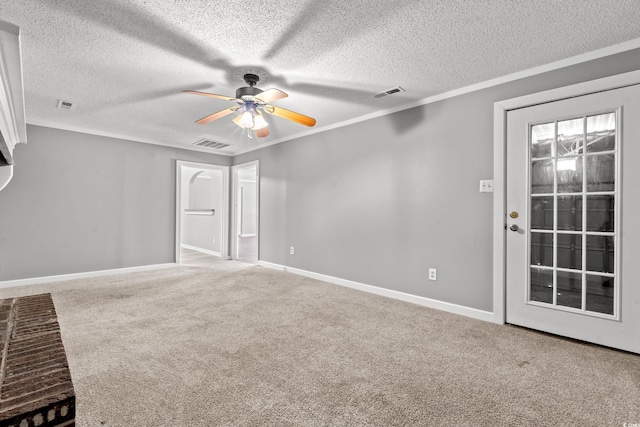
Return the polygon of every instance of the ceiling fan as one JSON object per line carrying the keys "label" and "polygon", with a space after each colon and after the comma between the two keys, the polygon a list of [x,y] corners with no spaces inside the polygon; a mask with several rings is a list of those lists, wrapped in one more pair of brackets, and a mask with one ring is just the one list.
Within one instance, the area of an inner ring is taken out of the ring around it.
{"label": "ceiling fan", "polygon": [[280,107],[272,106],[271,102],[288,97],[286,93],[278,89],[273,88],[265,91],[255,87],[259,80],[259,75],[248,73],[243,77],[248,86],[236,89],[236,98],[221,95],[191,90],[182,91],[186,93],[231,101],[237,104],[229,108],[217,112],[197,120],[196,124],[206,124],[233,113],[238,113],[233,122],[239,126],[246,129],[250,139],[252,129],[258,138],[269,136],[268,124],[262,113],[265,112],[269,114],[293,121],[300,124],[311,127],[316,124],[316,119]]}

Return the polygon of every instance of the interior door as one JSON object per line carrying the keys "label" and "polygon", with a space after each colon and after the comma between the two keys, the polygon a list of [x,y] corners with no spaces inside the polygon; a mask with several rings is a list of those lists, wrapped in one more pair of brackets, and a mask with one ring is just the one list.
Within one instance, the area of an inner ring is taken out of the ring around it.
{"label": "interior door", "polygon": [[515,110],[507,112],[507,198],[506,321],[510,323],[625,350],[640,353],[640,275],[636,267],[640,260],[640,169],[637,164],[640,156],[640,85],[626,87]]}

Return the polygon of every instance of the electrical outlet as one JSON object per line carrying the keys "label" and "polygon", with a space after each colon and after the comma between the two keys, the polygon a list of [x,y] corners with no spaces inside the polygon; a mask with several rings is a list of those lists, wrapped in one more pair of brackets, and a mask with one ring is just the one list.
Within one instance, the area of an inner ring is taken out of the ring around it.
{"label": "electrical outlet", "polygon": [[294,255],[295,253],[295,249],[292,245],[290,248],[290,255]]}
{"label": "electrical outlet", "polygon": [[429,268],[429,280],[436,281],[437,279],[437,270],[434,268]]}
{"label": "electrical outlet", "polygon": [[493,192],[493,180],[480,180],[480,192]]}

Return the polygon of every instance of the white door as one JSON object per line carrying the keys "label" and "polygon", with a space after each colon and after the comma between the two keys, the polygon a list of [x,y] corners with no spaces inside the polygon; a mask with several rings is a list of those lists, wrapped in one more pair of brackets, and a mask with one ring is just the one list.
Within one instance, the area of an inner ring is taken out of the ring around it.
{"label": "white door", "polygon": [[507,194],[506,273],[507,286],[506,305],[506,321],[510,323],[625,350],[640,353],[640,234],[640,85],[626,87],[510,111],[507,115]]}

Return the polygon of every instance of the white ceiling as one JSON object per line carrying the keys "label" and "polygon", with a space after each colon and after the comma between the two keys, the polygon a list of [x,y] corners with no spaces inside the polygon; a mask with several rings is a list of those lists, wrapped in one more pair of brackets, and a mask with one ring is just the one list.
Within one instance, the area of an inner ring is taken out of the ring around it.
{"label": "white ceiling", "polygon": [[[257,85],[263,89],[278,87],[290,96],[273,104],[317,118],[317,131],[459,88],[640,38],[640,2],[636,0],[356,0],[295,1],[277,0],[232,1],[210,0],[17,0],[0,2],[0,19],[21,27],[27,122],[31,123],[187,148],[202,137],[232,145],[228,149],[208,151],[229,155],[308,133],[310,128],[269,115],[270,137],[249,140],[228,116],[206,125],[197,125],[193,121],[233,105],[226,101],[185,94],[180,91],[191,89],[235,96],[235,89],[245,84],[237,77],[238,70],[256,69],[269,75],[266,83]],[[374,100],[373,94],[399,85],[407,92]],[[71,101],[77,106],[71,111],[56,108],[58,100]]]}

